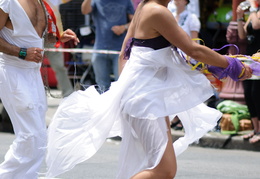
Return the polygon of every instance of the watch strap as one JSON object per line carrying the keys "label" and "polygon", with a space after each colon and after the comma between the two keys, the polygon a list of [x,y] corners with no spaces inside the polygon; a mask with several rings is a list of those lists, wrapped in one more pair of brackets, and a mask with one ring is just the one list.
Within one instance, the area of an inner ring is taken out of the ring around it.
{"label": "watch strap", "polygon": [[27,48],[20,48],[19,55],[18,57],[21,59],[25,59],[27,54]]}

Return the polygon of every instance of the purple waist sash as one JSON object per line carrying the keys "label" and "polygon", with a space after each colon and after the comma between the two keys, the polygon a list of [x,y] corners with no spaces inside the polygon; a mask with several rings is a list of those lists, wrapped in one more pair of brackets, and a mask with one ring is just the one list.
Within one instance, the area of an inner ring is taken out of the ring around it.
{"label": "purple waist sash", "polygon": [[129,59],[131,51],[132,46],[148,47],[153,49],[156,50],[171,46],[170,42],[168,42],[163,36],[159,36],[151,39],[142,39],[130,38],[127,43],[126,46],[124,53],[124,59]]}

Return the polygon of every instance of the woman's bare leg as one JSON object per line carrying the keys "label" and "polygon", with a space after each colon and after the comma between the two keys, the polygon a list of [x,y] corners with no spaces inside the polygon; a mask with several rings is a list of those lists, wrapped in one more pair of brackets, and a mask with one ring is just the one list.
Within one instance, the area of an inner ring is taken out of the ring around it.
{"label": "woman's bare leg", "polygon": [[177,169],[177,165],[176,158],[173,147],[172,143],[172,139],[170,126],[170,122],[168,117],[167,116],[165,121],[166,121],[168,129],[167,133],[168,137],[168,142],[166,148],[166,149],[159,164],[154,169],[148,170],[143,171],[138,173],[131,178],[132,179],[156,179],[160,178],[167,179],[171,179],[175,177]]}

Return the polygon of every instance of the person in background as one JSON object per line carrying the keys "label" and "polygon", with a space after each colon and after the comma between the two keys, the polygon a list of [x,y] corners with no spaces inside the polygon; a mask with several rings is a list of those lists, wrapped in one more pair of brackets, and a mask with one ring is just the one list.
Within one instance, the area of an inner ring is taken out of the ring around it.
{"label": "person in background", "polygon": [[[46,128],[45,115],[47,108],[46,96],[40,70],[43,57],[43,49],[44,39],[51,41],[56,41],[56,35],[48,33],[48,23],[51,16],[51,9],[47,8],[48,4],[41,0],[0,0],[0,45],[0,61],[0,97],[5,108],[11,120],[14,129],[15,139],[6,154],[4,160],[0,165],[0,179],[37,179],[39,170],[45,155],[46,141]],[[68,29],[61,34],[59,41],[64,42],[73,39],[75,43],[78,43],[78,39],[72,31]]]}
{"label": "person in background", "polygon": [[[44,53],[47,57],[52,67],[55,72],[56,77],[58,81],[58,84],[61,89],[62,93],[62,96],[65,97],[72,93],[74,91],[71,83],[67,75],[67,70],[64,65],[64,61],[63,53],[57,52],[51,52],[45,51]],[[62,30],[60,30],[61,35],[63,31],[62,25],[60,19],[59,15],[60,16],[59,12],[57,8],[60,3],[66,3],[72,0],[46,0],[46,2],[48,2],[55,13],[58,28]],[[6,127],[3,126],[2,131],[8,131],[13,132],[12,125],[9,126],[11,123],[10,118],[6,112],[5,108],[3,106],[2,112],[4,115],[4,119],[2,120],[5,120]],[[46,42],[47,40],[45,42],[45,47],[48,48],[55,48],[54,43]],[[43,76],[43,81],[48,80],[44,78],[46,77],[44,76]],[[44,71],[43,74],[44,75]]]}
{"label": "person in background", "polygon": [[[237,13],[238,31],[238,35],[240,39],[246,39],[247,37],[248,45],[247,43],[246,55],[252,55],[256,53],[260,48],[260,12],[259,10],[260,0],[248,0],[250,3],[250,14],[245,24],[243,25],[244,18],[244,14],[245,10],[243,10],[239,5],[237,8]],[[252,75],[254,76],[250,79],[243,81],[244,93],[246,103],[251,116],[251,118],[254,130],[253,132],[243,136],[244,139],[249,140],[250,143],[255,143],[260,141],[260,92],[259,94],[260,88],[260,78],[256,76]]]}
{"label": "person in background", "polygon": [[[199,19],[200,15],[200,4],[199,0],[191,0],[189,4],[187,6],[187,10],[192,13],[195,14],[196,14],[196,15]],[[172,2],[175,0],[171,0],[168,5],[168,7],[167,5],[168,8],[171,12],[175,12],[176,11],[176,7],[174,3]]]}
{"label": "person in background", "polygon": [[190,2],[190,0],[175,0],[173,1],[176,7],[175,13],[174,11],[173,14],[176,20],[182,29],[193,39],[198,38],[199,33],[201,26],[200,20],[199,19],[196,14],[195,14],[191,12],[187,9],[187,6]]}
{"label": "person in background", "polygon": [[[61,52],[53,52],[45,51],[44,55],[47,57],[53,70],[54,70],[56,78],[58,82],[58,86],[61,90],[62,92],[62,96],[65,97],[71,94],[74,90],[70,80],[68,76],[67,69],[65,66],[64,61],[64,54]],[[59,33],[61,34],[63,33],[63,29],[61,21],[60,14],[58,9],[60,4],[69,2],[72,0],[46,0],[51,6],[55,14],[56,18],[56,22],[58,29]],[[55,43],[51,43],[45,42],[44,46],[46,47],[44,48],[55,48]],[[62,44],[59,44],[61,45],[57,48],[62,47]]]}
{"label": "person in background", "polygon": [[[173,12],[172,12],[176,20],[181,28],[193,39],[197,39],[199,35],[199,33],[201,26],[200,20],[198,19],[197,15],[193,13],[189,10],[187,8],[190,2],[190,0],[174,0],[169,3],[174,3],[175,8]],[[170,126],[176,130],[181,130],[183,127],[180,120],[179,120],[177,116],[172,120],[172,125]],[[196,63],[196,61],[194,59],[190,59],[191,63]],[[183,55],[183,53],[180,49],[180,53],[182,53]],[[168,7],[169,9],[169,4]]]}
{"label": "person in background", "polygon": [[[96,50],[107,50],[120,51],[122,43],[128,28],[129,22],[132,18],[134,13],[134,9],[131,0],[112,0],[108,1],[100,0],[84,0],[81,9],[83,14],[87,14],[91,13],[93,20],[95,28],[95,41],[93,49]],[[95,79],[98,86],[97,90],[101,93],[107,91],[111,84],[111,74],[115,75],[114,76],[114,80],[118,79],[118,54],[106,54],[94,53],[92,56],[92,62],[93,68],[95,75]]]}

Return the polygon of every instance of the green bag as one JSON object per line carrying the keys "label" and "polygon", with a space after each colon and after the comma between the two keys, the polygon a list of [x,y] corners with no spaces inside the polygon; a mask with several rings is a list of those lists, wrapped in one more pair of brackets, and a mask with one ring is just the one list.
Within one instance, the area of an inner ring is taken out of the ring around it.
{"label": "green bag", "polygon": [[220,112],[228,114],[231,114],[231,119],[234,126],[235,130],[229,131],[225,131],[221,130],[221,133],[226,134],[236,134],[239,130],[239,121],[242,119],[250,119],[250,114],[246,105],[240,104],[236,102],[229,100],[225,100],[223,101],[217,105],[217,108]]}

